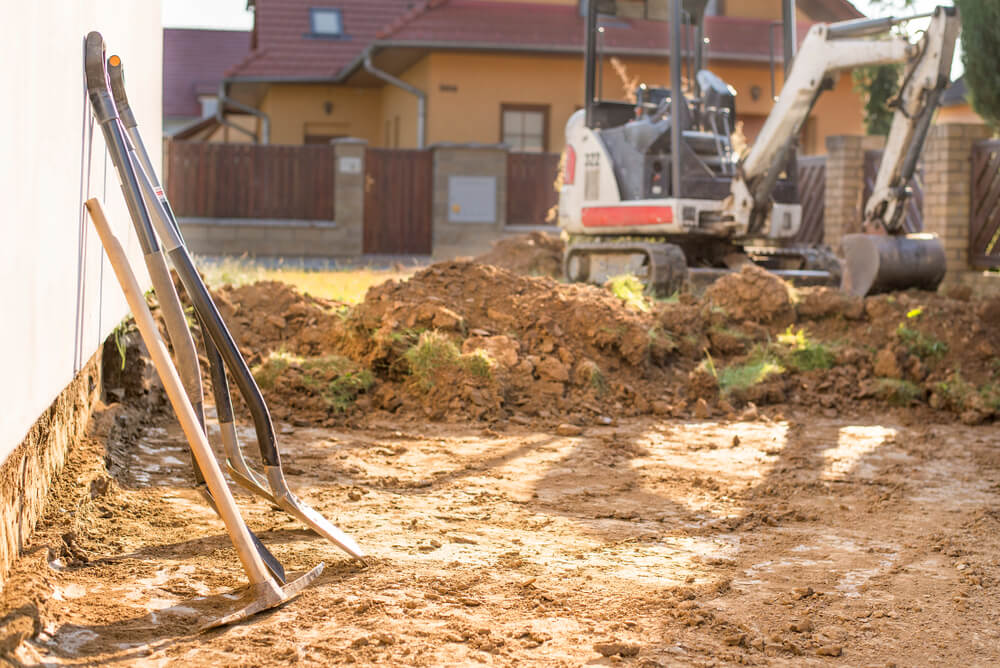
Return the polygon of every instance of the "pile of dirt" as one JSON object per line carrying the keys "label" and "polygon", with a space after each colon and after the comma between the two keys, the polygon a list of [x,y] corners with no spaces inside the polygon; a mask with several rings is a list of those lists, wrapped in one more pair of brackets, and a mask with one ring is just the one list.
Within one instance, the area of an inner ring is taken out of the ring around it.
{"label": "pile of dirt", "polygon": [[482,264],[503,268],[516,273],[533,276],[545,276],[556,278],[562,277],[562,263],[565,244],[561,237],[540,231],[534,231],[529,233],[501,239],[495,242],[490,252],[476,257],[473,261]]}
{"label": "pile of dirt", "polygon": [[[754,403],[817,407],[828,412],[862,411],[873,403],[927,411],[945,411],[973,424],[1000,414],[997,350],[989,334],[1000,319],[1000,299],[978,301],[916,291],[859,299],[828,288],[791,289],[780,278],[753,266],[718,280],[700,299],[686,294],[669,303],[649,302],[640,310],[596,286],[562,284],[546,277],[531,277],[472,261],[435,264],[405,281],[390,281],[372,288],[360,305],[348,306],[304,296],[289,286],[273,282],[223,289],[217,296],[247,358],[260,375],[275,356],[295,356],[266,383],[265,396],[280,418],[307,424],[336,424],[381,410],[445,420],[547,418],[581,424],[649,413],[683,416],[734,415]],[[332,356],[340,360],[313,378],[302,370]]]}

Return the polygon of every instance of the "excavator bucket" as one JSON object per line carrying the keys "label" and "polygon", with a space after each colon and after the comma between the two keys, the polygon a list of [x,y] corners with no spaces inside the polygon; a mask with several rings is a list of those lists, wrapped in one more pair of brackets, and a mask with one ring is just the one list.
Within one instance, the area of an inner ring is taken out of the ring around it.
{"label": "excavator bucket", "polygon": [[843,291],[856,296],[913,288],[935,291],[945,275],[946,263],[944,248],[937,236],[932,234],[915,234],[892,236],[865,234],[850,234],[843,237],[842,244],[845,259],[841,285]]}

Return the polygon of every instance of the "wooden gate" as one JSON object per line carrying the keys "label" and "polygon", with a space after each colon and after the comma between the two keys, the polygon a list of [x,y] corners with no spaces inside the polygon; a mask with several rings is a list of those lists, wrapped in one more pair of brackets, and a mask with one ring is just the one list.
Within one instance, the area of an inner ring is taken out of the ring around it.
{"label": "wooden gate", "polygon": [[[913,195],[907,201],[904,222],[904,228],[907,233],[921,232],[923,228],[923,165],[921,161],[917,167],[909,185]],[[864,189],[862,199],[862,213],[873,190],[877,172],[881,163],[883,150],[867,150],[864,157]]]}
{"label": "wooden gate", "polygon": [[554,188],[554,184],[559,167],[560,154],[550,153],[518,153],[512,152],[508,154],[507,169],[507,212],[506,221],[508,225],[542,225],[547,224],[546,218],[549,210],[558,203],[558,194]]}
{"label": "wooden gate", "polygon": [[800,229],[795,241],[804,245],[809,245],[822,243],[824,236],[824,223],[826,172],[826,156],[812,156],[797,158],[799,200],[802,205],[802,220]]}
{"label": "wooden gate", "polygon": [[992,268],[1000,266],[1000,140],[985,140],[976,143],[973,148],[972,157],[970,224],[969,232],[970,248],[970,264],[977,268]]}
{"label": "wooden gate", "polygon": [[432,152],[425,150],[367,149],[366,154],[365,199],[363,249],[365,254],[430,254],[432,249],[432,227],[433,165]]}
{"label": "wooden gate", "polygon": [[289,219],[330,221],[334,219],[334,152],[331,146],[289,146],[171,141],[168,145],[167,191],[173,208],[179,217]]}

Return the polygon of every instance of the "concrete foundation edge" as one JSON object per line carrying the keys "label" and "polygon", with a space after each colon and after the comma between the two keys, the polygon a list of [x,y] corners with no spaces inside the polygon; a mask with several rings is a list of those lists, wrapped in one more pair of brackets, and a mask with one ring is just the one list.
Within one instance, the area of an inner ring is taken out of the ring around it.
{"label": "concrete foundation edge", "polygon": [[12,566],[18,558],[44,511],[47,496],[54,480],[61,473],[68,453],[84,435],[87,425],[101,392],[101,351],[99,350],[36,421],[22,441],[0,466],[0,588],[5,583]]}

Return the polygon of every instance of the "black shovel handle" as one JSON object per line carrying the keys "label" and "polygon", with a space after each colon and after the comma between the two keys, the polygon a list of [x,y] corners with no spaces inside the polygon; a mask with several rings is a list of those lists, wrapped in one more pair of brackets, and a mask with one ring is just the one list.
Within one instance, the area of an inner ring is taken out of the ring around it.
{"label": "black shovel handle", "polygon": [[[183,242],[179,247],[166,249],[201,323],[203,331],[220,421],[233,420],[232,403],[224,368],[228,368],[252,415],[262,460],[267,467],[280,467],[280,456],[270,415],[260,390],[197,270]],[[97,32],[88,35],[87,67],[88,71],[88,89],[96,90],[105,96],[115,119],[122,108],[127,108],[132,129],[137,127],[134,115],[128,105],[121,59],[114,56],[106,62],[103,39]],[[122,189],[138,195],[139,189],[133,166],[124,149],[122,163],[113,155],[117,168],[120,163],[136,187]],[[175,217],[164,195],[162,199],[171,226],[179,232]],[[145,207],[140,206],[148,230],[152,233],[152,226]],[[113,126],[123,141],[121,123],[108,123]],[[92,68],[99,88],[90,88]],[[148,177],[155,183],[155,172]],[[135,147],[144,154],[144,146]],[[122,106],[116,108],[115,101],[121,102]],[[95,34],[92,54],[91,39]],[[113,88],[115,100],[110,99]],[[225,365],[219,364],[220,356]]]}
{"label": "black shovel handle", "polygon": [[95,117],[100,125],[118,175],[127,207],[134,223],[143,254],[155,253],[160,250],[149,216],[141,197],[139,184],[128,156],[128,144],[117,115],[117,110],[109,90],[105,65],[105,47],[102,35],[95,30],[86,36],[85,51],[85,69],[88,94]]}

